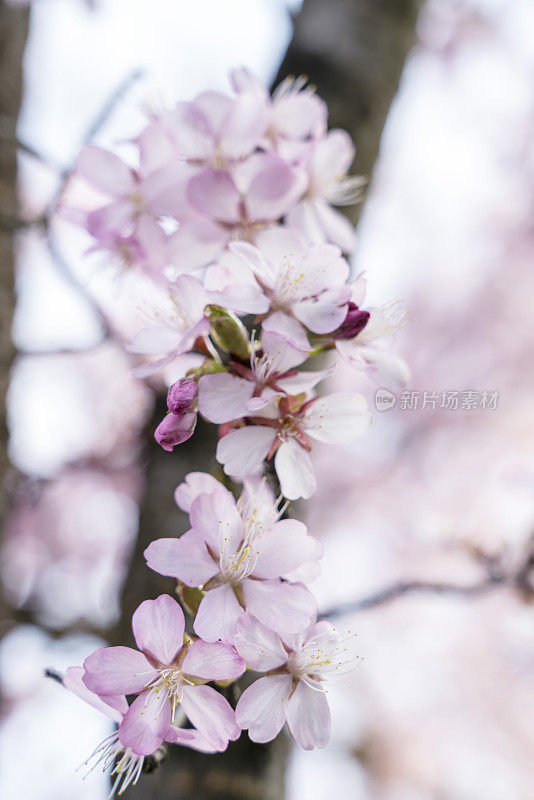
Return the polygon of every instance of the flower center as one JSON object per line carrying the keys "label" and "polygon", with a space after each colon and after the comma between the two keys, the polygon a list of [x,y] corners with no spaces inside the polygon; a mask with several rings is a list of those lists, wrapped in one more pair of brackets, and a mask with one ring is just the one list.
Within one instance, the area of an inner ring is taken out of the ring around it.
{"label": "flower center", "polygon": [[253,570],[257,562],[259,555],[259,550],[254,546],[253,539],[257,537],[254,536],[254,532],[247,532],[239,548],[235,552],[231,552],[229,548],[223,548],[221,551],[220,561],[221,571],[227,581],[231,583],[239,582],[247,577]]}
{"label": "flower center", "polygon": [[288,663],[288,670],[296,677],[303,680],[314,688],[321,688],[320,684],[333,678],[353,671],[356,665],[356,659],[351,653],[346,644],[355,638],[350,632],[342,635],[327,633],[318,636],[315,640],[306,642],[300,651],[291,656]]}
{"label": "flower center", "polygon": [[251,357],[251,369],[254,375],[257,384],[261,386],[266,385],[275,371],[274,366],[274,360],[273,355],[265,354],[258,358],[254,353]]}
{"label": "flower center", "polygon": [[147,688],[154,691],[158,700],[161,693],[163,704],[167,699],[171,699],[172,709],[171,722],[175,722],[175,716],[176,708],[183,696],[183,683],[188,682],[183,675],[180,670],[169,668],[159,670],[158,677],[147,684]]}
{"label": "flower center", "polygon": [[294,262],[294,256],[292,254],[282,256],[282,262],[278,272],[274,289],[273,303],[275,307],[285,311],[289,310],[292,304],[302,299],[306,296],[308,290],[305,271],[297,267]]}

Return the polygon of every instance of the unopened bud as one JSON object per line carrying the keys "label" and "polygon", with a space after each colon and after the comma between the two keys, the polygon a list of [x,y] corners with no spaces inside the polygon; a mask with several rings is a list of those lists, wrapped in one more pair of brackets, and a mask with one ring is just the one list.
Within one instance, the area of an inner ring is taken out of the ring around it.
{"label": "unopened bud", "polygon": [[157,442],[166,450],[171,452],[174,446],[178,445],[188,440],[193,434],[196,426],[197,418],[196,412],[191,412],[186,414],[179,414],[169,413],[157,427],[154,435]]}
{"label": "unopened bud", "polygon": [[247,332],[244,326],[236,315],[224,308],[214,305],[207,306],[208,316],[212,328],[211,335],[215,343],[220,349],[233,355],[243,360],[248,360],[249,356],[249,345]]}
{"label": "unopened bud", "polygon": [[186,414],[191,411],[197,399],[198,393],[198,389],[196,380],[187,377],[179,380],[174,383],[169,390],[167,398],[167,404],[169,411],[173,414]]}
{"label": "unopened bud", "polygon": [[368,322],[370,317],[370,312],[358,308],[356,304],[351,301],[348,305],[347,315],[343,323],[333,334],[333,339],[352,339],[364,329]]}

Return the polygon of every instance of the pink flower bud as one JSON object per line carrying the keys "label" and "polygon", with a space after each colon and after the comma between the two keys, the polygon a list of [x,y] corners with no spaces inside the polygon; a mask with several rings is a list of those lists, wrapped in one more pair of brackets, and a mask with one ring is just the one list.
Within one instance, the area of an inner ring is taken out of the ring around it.
{"label": "pink flower bud", "polygon": [[196,412],[190,412],[192,413],[180,414],[169,413],[157,427],[154,435],[157,442],[166,450],[171,452],[174,446],[181,444],[190,438],[193,434],[196,426],[197,416]]}
{"label": "pink flower bud", "polygon": [[343,323],[333,335],[333,339],[352,339],[364,329],[367,324],[370,317],[370,312],[358,308],[358,307],[352,300],[348,305],[347,315]]}
{"label": "pink flower bud", "polygon": [[170,412],[175,415],[181,415],[186,414],[191,411],[193,406],[197,400],[198,392],[196,379],[191,378],[182,378],[174,383],[169,390],[167,398],[167,405]]}

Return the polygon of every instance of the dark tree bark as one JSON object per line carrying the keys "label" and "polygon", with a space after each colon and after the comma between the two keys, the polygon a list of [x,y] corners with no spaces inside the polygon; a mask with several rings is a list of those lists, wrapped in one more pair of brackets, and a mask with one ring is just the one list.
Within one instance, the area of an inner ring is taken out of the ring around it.
{"label": "dark tree bark", "polygon": [[[295,22],[294,38],[279,72],[279,80],[290,74],[306,74],[331,107],[330,124],[349,130],[359,147],[358,170],[369,175],[378,151],[379,139],[389,106],[398,86],[404,60],[413,42],[416,14],[423,0],[306,0]],[[289,745],[285,733],[267,745],[253,744],[244,733],[238,742],[232,743],[224,754],[206,756],[183,748],[171,747],[168,761],[151,776],[146,776],[133,793],[139,800],[252,800],[283,800],[285,793],[284,776]],[[165,453],[154,442],[153,431],[167,409],[161,398],[157,410],[146,431],[146,486],[141,511],[138,543],[124,591],[121,620],[110,638],[112,643],[131,644],[131,614],[142,600],[172,590],[172,580],[158,575],[145,566],[143,551],[154,538],[174,536],[187,530],[187,518],[173,505],[174,488],[189,471],[211,471],[219,468],[215,461],[216,432],[214,426],[200,425],[194,437],[172,454]]]}
{"label": "dark tree bark", "polygon": [[[329,105],[329,126],[347,129],[357,146],[355,171],[369,179],[378,154],[380,138],[389,109],[398,87],[405,59],[415,40],[415,24],[424,0],[304,0],[303,8],[295,20],[293,39],[279,70],[276,83],[290,75],[305,75]],[[357,219],[362,205],[356,205],[347,211],[354,223]]]}
{"label": "dark tree bark", "polygon": [[23,58],[29,23],[29,9],[5,6],[2,2],[0,7],[0,299],[0,522],[3,529],[9,503],[9,496],[7,488],[10,467],[7,452],[8,435],[5,403],[10,369],[14,354],[11,332],[14,302],[15,231],[11,222],[18,217],[18,206],[16,189],[17,165],[16,127],[23,91]]}
{"label": "dark tree bark", "polygon": [[[131,629],[131,615],[143,599],[156,597],[162,593],[173,594],[173,580],[159,575],[146,567],[143,552],[153,539],[163,537],[173,537],[188,530],[188,517],[178,509],[173,500],[174,490],[190,471],[203,471],[217,474],[220,468],[214,457],[217,440],[215,426],[199,422],[195,436],[173,453],[164,452],[154,441],[153,432],[167,411],[164,399],[160,398],[146,431],[145,467],[146,485],[141,509],[139,534],[130,572],[123,593],[121,620],[109,638],[112,643],[134,645]],[[281,735],[275,742],[264,745],[253,744],[245,734],[223,754],[207,755],[172,745],[168,751],[168,760],[151,775],[143,778],[133,795],[140,800],[231,800],[281,800],[284,796],[284,777],[288,746],[287,738]],[[228,699],[234,704],[237,698],[234,686]]]}

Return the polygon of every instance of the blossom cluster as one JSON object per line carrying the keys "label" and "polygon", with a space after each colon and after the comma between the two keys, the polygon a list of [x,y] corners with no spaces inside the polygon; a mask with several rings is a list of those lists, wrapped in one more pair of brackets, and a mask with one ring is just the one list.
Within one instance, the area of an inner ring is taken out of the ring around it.
{"label": "blossom cluster", "polygon": [[[176,581],[176,592],[192,619],[192,633],[185,634],[182,606],[167,594],[141,603],[131,620],[138,651],[125,647],[102,648],[68,673],[64,684],[119,723],[118,729],[95,754],[113,767],[118,793],[139,778],[144,760],[166,741],[209,752],[221,751],[245,729],[256,743],[274,739],[286,721],[294,738],[305,750],[327,744],[330,720],[324,687],[331,681],[351,679],[355,661],[350,652],[351,636],[338,634],[329,621],[317,620],[317,604],[308,586],[319,573],[323,547],[302,522],[284,517],[289,501],[312,496],[317,487],[310,455],[314,442],[334,444],[349,442],[369,429],[370,415],[363,395],[355,393],[316,394],[316,387],[334,371],[340,359],[367,373],[381,386],[402,387],[408,375],[405,363],[389,351],[390,337],[404,321],[398,304],[364,308],[366,283],[362,275],[351,282],[347,257],[354,248],[354,230],[346,217],[334,207],[356,201],[362,181],[347,174],[356,151],[347,133],[327,128],[327,106],[302,80],[286,81],[272,95],[245,69],[232,72],[233,96],[208,91],[152,119],[136,140],[139,164],[134,170],[113,153],[91,145],[81,153],[77,172],[106,196],[101,206],[76,216],[95,240],[94,246],[147,273],[162,288],[162,303],[126,346],[141,359],[133,372],[142,379],[172,364],[174,379],[167,396],[168,413],[154,432],[158,443],[168,452],[194,435],[198,415],[220,427],[216,456],[228,477],[244,485],[238,500],[223,483],[206,473],[191,473],[175,492],[176,504],[190,516],[190,529],[178,538],[154,540],[144,553],[149,568]],[[247,686],[234,710],[217,687],[237,680],[247,668],[263,675]],[[279,498],[262,475],[272,460],[280,488]]]}

